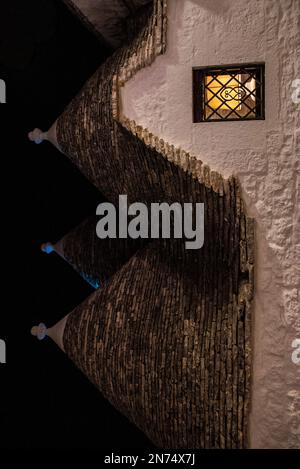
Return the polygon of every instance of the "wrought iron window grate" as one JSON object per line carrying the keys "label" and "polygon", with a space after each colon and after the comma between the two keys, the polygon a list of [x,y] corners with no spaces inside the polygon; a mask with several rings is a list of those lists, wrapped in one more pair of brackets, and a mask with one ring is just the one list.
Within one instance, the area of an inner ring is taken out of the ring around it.
{"label": "wrought iron window grate", "polygon": [[265,98],[264,83],[264,64],[252,64],[248,65],[218,66],[202,68],[194,68],[193,73],[194,113],[194,122],[220,121],[243,120],[251,120],[264,119]]}

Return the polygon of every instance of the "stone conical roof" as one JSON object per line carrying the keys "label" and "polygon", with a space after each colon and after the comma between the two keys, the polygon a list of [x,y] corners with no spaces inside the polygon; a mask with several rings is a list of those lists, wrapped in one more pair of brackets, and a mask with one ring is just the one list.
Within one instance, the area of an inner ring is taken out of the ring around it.
{"label": "stone conical roof", "polygon": [[[202,250],[186,251],[183,240],[158,240],[150,242],[133,253],[112,275],[109,282],[91,296],[68,317],[64,335],[66,353],[112,404],[140,428],[158,446],[166,448],[243,448],[247,446],[251,356],[251,304],[253,296],[254,236],[253,220],[246,215],[238,181],[233,177],[226,179],[182,149],[174,147],[122,115],[120,104],[120,88],[141,68],[151,65],[157,56],[166,50],[167,14],[167,0],[155,0],[151,6],[129,21],[129,27],[137,31],[130,43],[117,50],[94,74],[58,120],[57,129],[58,141],[64,152],[109,201],[116,204],[120,194],[127,194],[129,203],[139,201],[149,205],[154,202],[203,202],[205,206],[205,241]],[[91,265],[81,232],[65,241],[65,251],[79,253],[70,262]]]}

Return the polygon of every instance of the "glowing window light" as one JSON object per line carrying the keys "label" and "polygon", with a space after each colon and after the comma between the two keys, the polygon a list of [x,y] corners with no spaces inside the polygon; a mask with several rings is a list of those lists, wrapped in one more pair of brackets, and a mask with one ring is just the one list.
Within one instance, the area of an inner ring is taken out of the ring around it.
{"label": "glowing window light", "polygon": [[241,79],[241,75],[236,75],[233,77],[230,75],[220,75],[216,77],[209,75],[205,77],[206,83],[206,95],[205,99],[206,101],[212,109],[240,109],[241,105],[242,89],[240,85]]}
{"label": "glowing window light", "polygon": [[239,120],[264,119],[264,64],[253,64],[249,65],[217,66],[202,68],[196,68],[193,70],[194,108],[194,122]]}

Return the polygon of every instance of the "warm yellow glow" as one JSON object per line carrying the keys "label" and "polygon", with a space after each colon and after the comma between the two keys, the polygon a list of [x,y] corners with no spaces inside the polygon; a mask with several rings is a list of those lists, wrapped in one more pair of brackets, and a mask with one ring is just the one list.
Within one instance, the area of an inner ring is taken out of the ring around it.
{"label": "warm yellow glow", "polygon": [[240,110],[241,108],[241,85],[237,80],[241,81],[241,76],[242,75],[238,74],[233,76],[229,75],[220,75],[216,77],[210,76],[206,76],[206,101],[209,101],[208,105],[213,109],[218,109],[216,108],[227,110],[233,109]]}
{"label": "warm yellow glow", "polygon": [[253,77],[251,80],[246,83],[246,87],[252,92],[252,94],[248,93],[253,101],[255,101],[255,97],[256,93],[255,91],[256,87],[256,81]]}

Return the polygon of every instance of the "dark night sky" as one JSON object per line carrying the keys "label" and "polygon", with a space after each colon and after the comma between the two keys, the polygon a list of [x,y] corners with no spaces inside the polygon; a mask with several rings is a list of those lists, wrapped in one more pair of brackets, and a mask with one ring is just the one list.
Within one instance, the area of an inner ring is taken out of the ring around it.
{"label": "dark night sky", "polygon": [[7,104],[0,106],[2,216],[5,240],[2,244],[2,272],[5,276],[5,288],[2,294],[0,338],[7,342],[7,365],[1,365],[1,427],[3,431],[0,446],[14,448],[103,448],[107,449],[126,448],[152,448],[146,437],[110,406],[101,395],[50,340],[40,343],[30,336],[30,326],[42,321],[50,326],[70,311],[93,291],[73,270],[54,254],[49,257],[39,251],[41,242],[57,240],[91,213],[103,198],[70,163],[67,159],[47,143],[37,146],[27,141],[27,132],[35,127],[48,128],[97,67],[109,53],[66,9],[61,0],[0,1],[0,77],[7,82]]}

